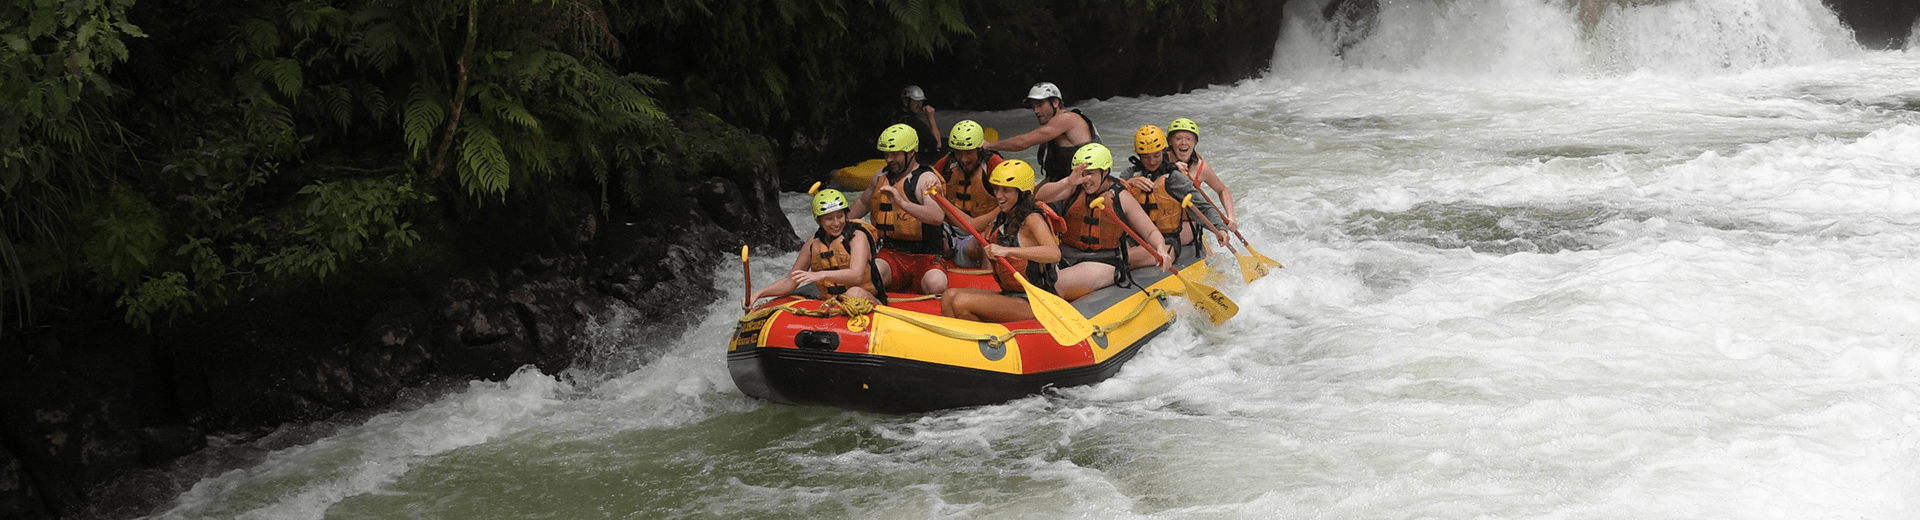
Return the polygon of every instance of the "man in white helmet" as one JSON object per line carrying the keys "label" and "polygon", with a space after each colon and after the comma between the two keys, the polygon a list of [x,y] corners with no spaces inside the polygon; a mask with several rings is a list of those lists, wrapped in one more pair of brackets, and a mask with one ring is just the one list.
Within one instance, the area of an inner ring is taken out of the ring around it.
{"label": "man in white helmet", "polygon": [[1030,132],[998,141],[987,142],[983,149],[1004,152],[1015,152],[1039,145],[1038,161],[1048,182],[1064,179],[1072,172],[1071,159],[1081,146],[1098,141],[1098,134],[1091,120],[1077,109],[1065,109],[1060,88],[1049,82],[1040,82],[1031,87],[1025,103],[1034,113],[1041,126]]}
{"label": "man in white helmet", "polygon": [[941,151],[940,144],[944,142],[939,131],[935,115],[935,109],[927,104],[924,90],[916,85],[909,85],[902,90],[900,97],[900,106],[904,111],[895,119],[894,123],[906,124],[914,128],[921,144],[918,157],[921,162],[930,162],[938,157]]}

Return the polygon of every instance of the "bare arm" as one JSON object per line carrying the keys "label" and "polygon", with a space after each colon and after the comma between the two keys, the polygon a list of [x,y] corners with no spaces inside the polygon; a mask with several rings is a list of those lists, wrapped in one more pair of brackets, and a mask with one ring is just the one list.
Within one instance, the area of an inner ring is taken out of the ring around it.
{"label": "bare arm", "polygon": [[1234,205],[1234,198],[1231,191],[1226,187],[1223,180],[1216,174],[1209,161],[1201,161],[1200,169],[1196,178],[1219,195],[1219,208],[1227,222],[1231,223],[1236,221]]}
{"label": "bare arm", "polygon": [[824,282],[848,286],[858,285],[868,279],[867,267],[871,258],[871,243],[866,233],[857,232],[852,229],[853,224],[849,224],[849,228],[845,232],[855,233],[850,243],[851,264],[847,268],[827,271],[797,272],[791,278],[796,284]]}
{"label": "bare arm", "polygon": [[1039,213],[1034,213],[1029,215],[1022,226],[1020,243],[1025,245],[1010,252],[1009,256],[1044,263],[1055,263],[1060,261],[1061,253],[1054,235],[1050,230],[1045,217]]}
{"label": "bare arm", "polygon": [[799,283],[794,280],[794,274],[804,272],[812,252],[811,241],[803,247],[797,256],[794,264],[789,271],[787,276],[782,277],[771,284],[756,291],[750,296],[749,300],[756,303],[763,298],[782,296],[790,294],[798,287]]}
{"label": "bare arm", "polygon": [[929,125],[929,129],[936,144],[935,149],[939,148],[945,141],[942,137],[940,127],[935,118],[935,109],[929,105],[924,107],[924,112]]}
{"label": "bare arm", "polygon": [[876,186],[882,185],[882,180],[885,176],[876,172],[867,189],[862,191],[860,195],[854,200],[848,214],[848,219],[857,219],[866,216],[869,212],[871,204],[870,199],[871,194],[875,191]]}
{"label": "bare arm", "polygon": [[1071,127],[1069,120],[1064,117],[1054,117],[1049,123],[1024,134],[999,141],[987,142],[982,146],[986,149],[1005,152],[1015,152],[1025,150],[1033,146],[1051,141],[1066,133]]}
{"label": "bare arm", "polygon": [[1172,259],[1165,253],[1169,250],[1162,235],[1159,231],[1157,226],[1133,197],[1129,196],[1121,196],[1119,201],[1126,211],[1126,218],[1130,227],[1150,244],[1142,244],[1153,248],[1153,250],[1162,252],[1161,267],[1170,270]]}
{"label": "bare arm", "polygon": [[938,175],[922,175],[919,182],[914,188],[919,194],[923,202],[915,202],[899,192],[890,185],[884,186],[880,189],[890,194],[894,204],[898,205],[916,219],[923,223],[939,224],[945,220],[945,211],[935,202],[923,198],[941,196],[927,193],[929,189],[943,184]]}
{"label": "bare arm", "polygon": [[1047,182],[1036,189],[1035,196],[1037,201],[1043,203],[1057,202],[1066,198],[1072,193],[1073,187],[1080,184],[1086,171],[1086,163],[1074,165],[1072,173],[1058,181]]}

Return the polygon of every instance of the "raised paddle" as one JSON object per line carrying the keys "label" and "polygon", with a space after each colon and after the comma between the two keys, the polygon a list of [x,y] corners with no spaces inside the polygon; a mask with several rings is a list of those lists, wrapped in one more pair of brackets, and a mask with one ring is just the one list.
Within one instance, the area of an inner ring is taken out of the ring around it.
{"label": "raised paddle", "polygon": [[[1243,274],[1248,272],[1247,261],[1250,257],[1258,273],[1262,276],[1272,269],[1283,268],[1281,263],[1257,252],[1238,230],[1229,228],[1234,236],[1239,239],[1248,251],[1249,256],[1239,256],[1236,251],[1237,258],[1241,261]],[[1196,191],[1211,205],[1218,207],[1217,203],[1200,188],[1200,182],[1192,177],[1198,173],[1190,172],[1183,168],[1182,172],[1187,173],[1189,179],[1194,181]],[[1258,277],[1250,277],[1246,279],[1250,282]]]}
{"label": "raised paddle", "polygon": [[[1065,300],[1032,284],[1003,257],[995,257],[1002,267],[1012,274],[1022,286],[1036,318],[1059,345],[1074,345],[1086,340],[1096,331],[1096,326]],[[989,242],[973,227],[968,219],[944,197],[939,195],[936,187],[926,190],[936,202],[984,247]]]}
{"label": "raised paddle", "polygon": [[[1242,254],[1228,242],[1223,240],[1222,244],[1236,256],[1241,271],[1246,282],[1252,282],[1264,274],[1257,264],[1257,260]],[[1183,198],[1182,204],[1194,217],[1217,235],[1222,234],[1218,227],[1214,226],[1192,203],[1193,194],[1190,193]]]}
{"label": "raised paddle", "polygon": [[743,244],[740,254],[743,263],[745,290],[745,300],[743,300],[743,310],[750,310],[752,305],[752,299],[753,291],[752,286],[751,271],[749,259],[749,246]]}
{"label": "raised paddle", "polygon": [[[1177,270],[1172,272],[1185,286],[1188,299],[1193,302],[1208,315],[1211,322],[1217,326],[1237,314],[1238,309],[1237,304],[1214,288],[1188,279]],[[1090,206],[1104,212],[1107,217],[1121,224],[1122,228],[1158,261],[1164,262],[1165,258],[1161,253],[1150,245],[1107,205],[1105,197],[1100,197],[1089,203]]]}

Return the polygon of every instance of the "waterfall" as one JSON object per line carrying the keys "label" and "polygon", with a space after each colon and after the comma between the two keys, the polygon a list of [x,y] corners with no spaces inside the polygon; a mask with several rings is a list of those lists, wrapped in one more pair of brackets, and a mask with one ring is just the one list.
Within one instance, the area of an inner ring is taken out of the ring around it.
{"label": "waterfall", "polygon": [[1861,52],[1851,33],[1820,0],[1372,0],[1291,0],[1285,8],[1286,21],[1276,48],[1273,70],[1284,75],[1315,75],[1351,69],[1529,77],[1561,77],[1583,75],[1616,75],[1642,71],[1672,75],[1700,76],[1817,62]]}

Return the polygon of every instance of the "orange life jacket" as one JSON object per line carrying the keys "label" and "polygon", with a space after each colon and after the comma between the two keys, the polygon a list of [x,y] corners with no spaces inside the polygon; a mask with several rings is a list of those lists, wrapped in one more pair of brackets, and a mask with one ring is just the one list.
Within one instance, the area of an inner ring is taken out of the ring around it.
{"label": "orange life jacket", "polygon": [[[1038,264],[1028,260],[1005,256],[1007,263],[1017,270],[1032,283],[1045,289],[1051,291],[1052,277],[1043,276],[1043,270],[1052,268],[1052,264]],[[1020,247],[1019,238],[1019,231],[1024,225],[1024,219],[1011,233],[1001,234],[1006,218],[1004,214],[982,233],[989,243],[1007,247]],[[1000,262],[983,257],[982,261],[992,266],[996,280],[999,284],[1003,293],[1025,293],[1025,287]],[[1054,229],[1049,221],[1047,232],[1052,233]]]}
{"label": "orange life jacket", "polygon": [[997,202],[992,195],[991,186],[985,181],[990,171],[1005,160],[995,152],[982,149],[978,152],[982,156],[974,171],[964,171],[959,161],[950,156],[944,157],[934,164],[934,170],[941,172],[946,185],[944,196],[964,213],[971,217],[977,217],[988,213],[996,209]]}
{"label": "orange life jacket", "polygon": [[[808,264],[808,271],[827,271],[845,269],[852,266],[853,255],[850,249],[854,233],[867,233],[870,245],[877,235],[872,225],[862,220],[850,219],[839,237],[824,237],[824,230],[817,232],[806,246],[806,250],[814,253]],[[866,279],[856,286],[866,290],[871,294],[880,294],[874,280],[879,276],[872,263],[872,251],[870,247]],[[845,293],[848,286],[822,280],[817,283],[824,295],[837,295]]]}
{"label": "orange life jacket", "polygon": [[[929,224],[922,222],[908,212],[903,206],[894,203],[891,196],[876,191],[870,198],[870,209],[874,226],[880,233],[882,247],[911,254],[944,254],[948,245],[941,222]],[[918,202],[920,195],[916,189],[921,175],[935,172],[923,164],[920,168],[898,179],[889,179],[889,183],[912,201]],[[891,175],[883,170],[882,175]]]}
{"label": "orange life jacket", "polygon": [[1128,190],[1164,236],[1178,237],[1180,225],[1184,219],[1186,213],[1178,200],[1173,198],[1166,188],[1168,176],[1162,175],[1154,181],[1152,192],[1141,191],[1129,185]]}
{"label": "orange life jacket", "polygon": [[[1122,246],[1122,238],[1127,236],[1124,210],[1120,208],[1118,196],[1126,191],[1121,187],[1123,183],[1117,179],[1108,178],[1110,185],[1105,194],[1089,194],[1080,192],[1077,186],[1074,195],[1066,198],[1067,206],[1064,212],[1065,227],[1061,232],[1061,244],[1085,251],[1099,251],[1117,249]],[[1102,196],[1106,197],[1108,206],[1122,219],[1118,221],[1108,218],[1105,211],[1098,211],[1088,206],[1089,201]]]}

